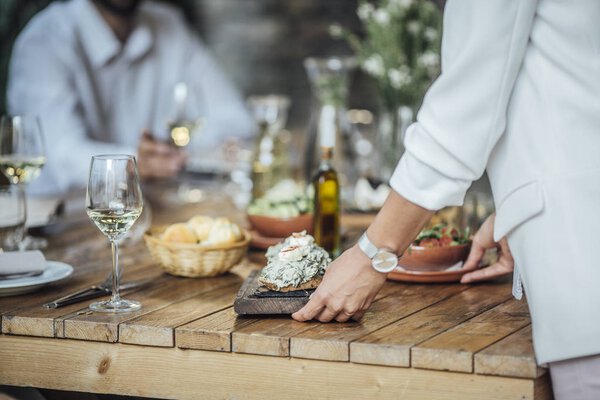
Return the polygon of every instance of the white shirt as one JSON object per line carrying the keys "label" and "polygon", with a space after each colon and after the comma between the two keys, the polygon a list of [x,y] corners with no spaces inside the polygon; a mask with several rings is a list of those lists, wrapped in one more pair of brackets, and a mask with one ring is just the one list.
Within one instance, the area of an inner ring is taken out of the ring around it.
{"label": "white shirt", "polygon": [[91,155],[105,153],[135,153],[142,130],[148,127],[157,138],[167,139],[167,122],[173,119],[175,111],[173,92],[177,82],[185,82],[190,89],[189,104],[206,122],[198,145],[213,147],[226,136],[250,137],[254,125],[237,92],[199,41],[187,27],[182,15],[170,6],[151,1],[144,1],[140,7],[136,26],[123,46],[90,0],[72,0],[67,2],[55,2],[35,16],[20,35],[15,44],[10,66],[8,94],[8,105],[11,114],[39,114],[45,135],[48,161],[39,179],[32,183],[33,191],[39,193],[61,193],[72,187],[86,185]]}
{"label": "white shirt", "polygon": [[442,50],[442,73],[427,93],[415,124],[408,129],[405,140],[406,152],[391,179],[391,186],[405,198],[425,208],[436,209],[451,205],[460,205],[470,184],[487,170],[492,187],[497,213],[494,230],[495,240],[507,236],[516,264],[516,276],[522,276],[532,316],[534,344],[539,363],[544,363],[600,353],[600,267],[597,254],[600,217],[600,0],[448,0],[445,11]]}

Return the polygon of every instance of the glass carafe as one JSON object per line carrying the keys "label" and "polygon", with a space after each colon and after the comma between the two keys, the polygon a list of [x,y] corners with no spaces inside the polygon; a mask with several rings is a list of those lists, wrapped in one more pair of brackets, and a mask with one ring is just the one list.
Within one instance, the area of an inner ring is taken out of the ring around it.
{"label": "glass carafe", "polygon": [[247,101],[259,129],[259,133],[254,149],[252,163],[252,180],[253,184],[252,197],[255,199],[263,196],[266,191],[282,180],[290,177],[291,173],[287,142],[289,142],[289,133],[283,129],[286,123],[290,101],[288,97],[279,95],[266,95],[262,96],[251,96]]}
{"label": "glass carafe", "polygon": [[351,185],[355,182],[357,173],[352,161],[354,156],[351,143],[352,131],[352,126],[347,117],[346,103],[348,92],[348,73],[356,64],[355,59],[350,57],[330,57],[328,58],[306,58],[304,63],[311,85],[313,96],[313,103],[306,141],[304,167],[305,179],[309,181],[317,168],[319,161],[319,137],[326,131],[335,131],[335,148],[334,157],[332,162],[339,175],[343,201],[348,200],[351,194]]}

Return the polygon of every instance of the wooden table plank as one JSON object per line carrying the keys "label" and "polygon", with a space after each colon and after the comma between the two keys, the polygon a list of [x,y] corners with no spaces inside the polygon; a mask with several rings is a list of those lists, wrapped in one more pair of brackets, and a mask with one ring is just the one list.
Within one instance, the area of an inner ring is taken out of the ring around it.
{"label": "wooden table plank", "polygon": [[9,336],[0,336],[0,382],[11,385],[30,386],[98,393],[117,393],[122,395],[185,399],[212,399],[241,398],[251,400],[262,400],[274,397],[291,400],[311,398],[320,399],[347,399],[460,400],[534,400],[536,395],[534,380],[521,379],[404,368],[393,368],[357,364],[319,361],[170,348],[133,346],[124,344]]}
{"label": "wooden table plank", "polygon": [[290,345],[291,349],[290,353],[292,357],[339,361],[348,361],[350,357],[350,342],[358,339],[448,297],[455,295],[467,289],[464,285],[423,285],[405,284],[398,286],[399,291],[374,302],[370,310],[366,313],[361,322],[319,324],[312,328],[293,336]]}
{"label": "wooden table plank", "polygon": [[222,310],[232,305],[233,299],[242,281],[239,278],[237,282],[198,295],[180,302],[173,303],[168,306],[124,322],[119,325],[119,342],[133,344],[154,346],[173,347],[175,343],[174,332],[175,328],[205,316]]}
{"label": "wooden table plank", "polygon": [[501,284],[484,284],[472,287],[454,296],[448,298],[357,340],[350,344],[350,360],[359,363],[410,367],[410,349],[414,346],[483,312],[511,298],[511,286],[508,282]]}
{"label": "wooden table plank", "polygon": [[[60,329],[62,324],[57,324],[57,321],[61,321],[61,317],[87,311],[87,307],[91,300],[54,309],[47,309],[42,306],[48,300],[52,300],[72,291],[61,289],[61,293],[54,291],[50,299],[46,299],[36,296],[29,299],[37,301],[29,301],[22,306],[5,312],[2,317],[2,333],[11,334],[47,337],[62,336]],[[158,279],[162,274],[161,269],[153,267],[153,262],[146,258],[145,262],[137,262],[133,265],[125,267],[125,272],[123,276],[123,282],[144,279]],[[89,286],[102,280],[106,275],[106,271],[97,269],[86,275],[86,283],[83,287]],[[125,296],[138,290],[124,291]],[[94,301],[109,298],[104,296]]]}
{"label": "wooden table plank", "polygon": [[145,290],[136,293],[131,299],[142,302],[142,309],[135,312],[120,314],[100,313],[96,312],[91,314],[75,315],[67,317],[63,320],[65,337],[70,338],[86,340],[116,342],[118,338],[118,325],[121,323],[167,306],[173,303],[188,299],[201,293],[219,288],[240,281],[237,276],[229,274],[221,277],[197,279],[190,279],[167,276],[164,281]]}
{"label": "wooden table plank", "polygon": [[232,343],[232,351],[239,353],[256,354],[273,356],[286,357],[290,355],[290,337],[311,328],[317,324],[316,322],[301,323],[294,320],[289,316],[278,316],[280,317],[264,318],[252,324],[243,327],[233,332],[231,337]]}
{"label": "wooden table plank", "polygon": [[[290,338],[321,324],[316,322],[299,323],[293,320],[288,315],[275,318],[268,318],[264,317],[260,320],[252,324],[236,330],[232,335],[232,351],[242,353],[257,354],[286,357],[290,355]],[[382,289],[376,296],[376,300],[392,295],[400,293],[406,289],[407,285],[400,284],[395,282],[387,282]]]}
{"label": "wooden table plank", "polygon": [[176,346],[180,348],[231,352],[231,333],[248,325],[263,320],[254,318],[238,317],[233,308],[231,307],[226,309],[191,322],[176,328],[175,333]]}
{"label": "wooden table plank", "polygon": [[518,331],[476,354],[474,358],[474,372],[477,374],[483,374],[505,376],[528,378],[536,378],[545,373],[545,369],[538,366],[534,354],[532,340],[531,324]]}
{"label": "wooden table plank", "polygon": [[457,326],[417,345],[411,349],[411,367],[444,370],[473,373],[474,354],[500,340],[530,323],[527,302],[511,299]]}

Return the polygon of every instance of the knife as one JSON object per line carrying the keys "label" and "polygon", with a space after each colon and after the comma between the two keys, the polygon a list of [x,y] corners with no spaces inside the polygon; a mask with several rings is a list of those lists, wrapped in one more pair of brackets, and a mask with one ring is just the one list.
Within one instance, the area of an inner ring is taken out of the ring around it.
{"label": "knife", "polygon": [[44,270],[40,270],[38,271],[34,271],[18,273],[6,274],[0,274],[0,280],[7,280],[24,278],[29,277],[33,277],[38,276],[43,274]]}
{"label": "knife", "polygon": [[[62,297],[50,302],[43,304],[43,308],[53,309],[91,299],[111,294],[112,291],[110,285],[109,286],[106,281],[99,285],[95,285],[71,294]],[[143,280],[133,281],[124,283],[119,286],[119,290],[128,290],[141,287],[153,281],[153,279],[145,279]]]}

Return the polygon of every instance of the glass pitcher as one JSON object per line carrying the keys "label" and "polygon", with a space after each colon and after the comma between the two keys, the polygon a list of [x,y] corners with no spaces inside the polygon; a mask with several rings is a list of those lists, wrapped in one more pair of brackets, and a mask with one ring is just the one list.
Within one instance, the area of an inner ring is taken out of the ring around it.
{"label": "glass pitcher", "polygon": [[274,186],[279,182],[291,176],[291,171],[288,151],[289,133],[283,129],[286,123],[290,101],[288,97],[280,95],[265,95],[263,96],[251,96],[248,100],[249,107],[259,128],[259,132],[253,153],[252,164],[252,178],[253,186],[252,195],[253,199],[262,197],[268,189]]}
{"label": "glass pitcher", "polygon": [[355,59],[351,57],[331,57],[327,58],[308,58],[304,60],[304,65],[308,75],[313,95],[313,105],[306,139],[304,159],[304,172],[306,180],[310,182],[312,175],[318,166],[319,158],[319,137],[324,130],[335,130],[335,147],[333,165],[338,172],[342,191],[342,200],[346,200],[350,197],[351,183],[355,183],[357,172],[352,163],[353,155],[351,139],[352,135],[352,126],[347,116],[346,104],[348,92],[348,72],[357,65]]}

